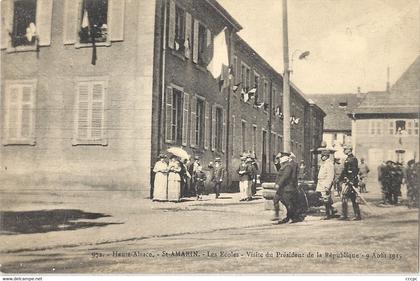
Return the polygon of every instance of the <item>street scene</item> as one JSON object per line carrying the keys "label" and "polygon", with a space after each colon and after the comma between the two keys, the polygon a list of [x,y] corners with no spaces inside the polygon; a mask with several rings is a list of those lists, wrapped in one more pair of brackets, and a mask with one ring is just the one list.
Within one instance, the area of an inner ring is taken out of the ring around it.
{"label": "street scene", "polygon": [[419,178],[420,56],[418,50],[418,1],[408,0],[403,4],[390,0],[348,1],[296,0],[1,0],[0,215],[0,271],[4,274],[257,274],[419,274]]}

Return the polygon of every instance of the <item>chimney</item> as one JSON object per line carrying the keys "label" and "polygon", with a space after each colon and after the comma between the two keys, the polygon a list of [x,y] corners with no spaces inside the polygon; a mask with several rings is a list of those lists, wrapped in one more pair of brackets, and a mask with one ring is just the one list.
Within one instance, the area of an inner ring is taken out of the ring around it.
{"label": "chimney", "polygon": [[387,70],[387,79],[386,88],[386,92],[389,92],[390,90],[390,68],[388,65]]}

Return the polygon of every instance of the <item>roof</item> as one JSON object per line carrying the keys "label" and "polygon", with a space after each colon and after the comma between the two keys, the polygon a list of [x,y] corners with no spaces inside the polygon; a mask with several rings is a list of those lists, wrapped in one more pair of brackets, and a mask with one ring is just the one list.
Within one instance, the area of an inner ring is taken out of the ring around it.
{"label": "roof", "polygon": [[329,131],[351,131],[351,119],[347,116],[351,112],[359,105],[363,98],[363,95],[360,95],[352,93],[347,93],[343,94],[307,94],[307,97],[312,100],[326,113],[326,117],[324,119],[324,130]]}
{"label": "roof", "polygon": [[354,111],[355,114],[366,114],[373,113],[371,114],[402,113],[415,113],[419,112],[420,94],[420,81],[418,77],[420,70],[420,55],[416,59],[388,91],[376,92],[368,92],[362,103]]}
{"label": "roof", "polygon": [[243,27],[227,12],[225,8],[224,8],[215,0],[206,0],[207,3],[211,6],[225,18],[236,30],[237,31],[243,30],[242,29]]}

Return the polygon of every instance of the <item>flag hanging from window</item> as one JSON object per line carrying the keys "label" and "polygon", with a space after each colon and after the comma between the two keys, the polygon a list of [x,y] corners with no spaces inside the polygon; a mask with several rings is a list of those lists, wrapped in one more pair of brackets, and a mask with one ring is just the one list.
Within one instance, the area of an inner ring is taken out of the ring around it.
{"label": "flag hanging from window", "polygon": [[224,87],[224,86],[228,80],[232,70],[229,66],[228,52],[228,48],[226,38],[226,34],[227,28],[225,27],[219,34],[215,36],[213,43],[213,56],[209,64],[208,63],[208,68],[210,72],[215,79],[219,79],[219,85],[221,91]]}

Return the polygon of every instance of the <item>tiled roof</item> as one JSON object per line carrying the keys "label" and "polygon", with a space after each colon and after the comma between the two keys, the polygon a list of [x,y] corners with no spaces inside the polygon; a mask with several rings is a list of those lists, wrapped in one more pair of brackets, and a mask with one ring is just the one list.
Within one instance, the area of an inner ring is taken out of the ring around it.
{"label": "tiled roof", "polygon": [[345,94],[315,94],[307,95],[308,98],[312,100],[326,113],[326,117],[324,119],[324,130],[343,131],[351,131],[351,120],[347,114],[351,112],[358,106],[362,99],[363,94],[359,94],[361,95],[350,93]]}
{"label": "tiled roof", "polygon": [[420,81],[419,77],[420,69],[420,56],[415,61],[402,75],[391,88],[389,92],[385,91],[379,92],[368,92],[365,98],[358,108],[353,111],[357,114],[360,113],[366,114],[371,113],[414,113],[419,112],[420,94]]}

